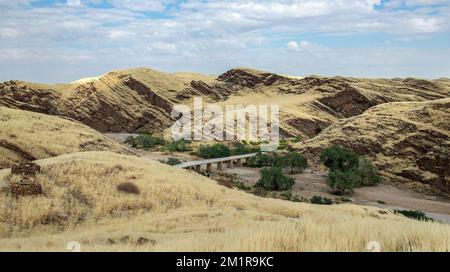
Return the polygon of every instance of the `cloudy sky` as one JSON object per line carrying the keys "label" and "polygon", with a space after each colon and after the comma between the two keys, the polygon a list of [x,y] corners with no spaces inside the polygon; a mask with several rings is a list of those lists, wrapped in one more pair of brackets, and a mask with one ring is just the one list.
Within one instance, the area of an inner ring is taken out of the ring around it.
{"label": "cloudy sky", "polygon": [[15,79],[44,82],[68,82],[79,78],[99,75],[115,69],[143,66],[169,72],[180,71],[192,71],[213,74],[219,74],[233,67],[244,66],[293,75],[336,75],[366,77],[403,77],[412,76],[426,78],[450,77],[450,0],[320,0],[252,1],[218,0],[205,1],[195,0],[33,0],[0,0],[0,81]]}

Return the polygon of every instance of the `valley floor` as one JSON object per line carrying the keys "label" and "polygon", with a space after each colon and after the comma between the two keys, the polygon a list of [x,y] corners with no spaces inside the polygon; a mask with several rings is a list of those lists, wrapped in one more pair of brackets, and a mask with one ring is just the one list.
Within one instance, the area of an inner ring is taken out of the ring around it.
{"label": "valley floor", "polygon": [[[425,212],[427,216],[436,220],[445,222],[450,224],[450,201],[434,196],[428,195],[397,186],[383,183],[373,187],[356,188],[354,193],[349,196],[337,196],[331,193],[326,183],[326,173],[308,170],[303,173],[294,175],[293,176],[296,182],[292,190],[292,195],[299,198],[308,199],[315,196],[327,197],[333,199],[344,198],[354,204],[372,206],[389,209],[406,210],[419,210]],[[234,175],[240,179],[240,181],[249,186],[253,186],[260,178],[259,169],[246,167],[236,167],[223,170],[226,173]],[[200,159],[185,153],[177,153],[153,152],[134,149],[141,157],[157,160],[166,160],[169,158],[174,157],[184,161],[195,160]]]}
{"label": "valley floor", "polygon": [[[351,200],[353,204],[374,206],[382,208],[393,209],[397,209],[420,210],[426,212],[428,216],[434,219],[446,222],[450,224],[450,202],[440,198],[412,191],[405,188],[401,188],[386,184],[380,184],[376,186],[357,188],[354,193],[349,196],[342,196]],[[321,173],[308,171],[294,176],[296,182],[292,190],[292,195],[297,197],[309,199],[315,195],[335,199],[341,198],[331,193],[326,183],[326,173]],[[255,185],[260,177],[259,169],[245,167],[243,168],[236,168],[226,169],[225,172],[236,175],[241,178],[249,185]]]}

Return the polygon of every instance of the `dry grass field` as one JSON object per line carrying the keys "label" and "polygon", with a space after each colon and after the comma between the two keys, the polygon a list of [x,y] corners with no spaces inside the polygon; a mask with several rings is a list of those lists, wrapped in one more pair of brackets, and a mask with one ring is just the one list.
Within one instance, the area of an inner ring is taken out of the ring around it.
{"label": "dry grass field", "polygon": [[[383,251],[450,251],[450,226],[439,223],[414,221],[381,209],[348,205],[324,206],[262,198],[224,187],[201,175],[161,164],[151,160],[108,152],[81,152],[37,161],[42,169],[35,179],[42,185],[43,195],[14,197],[0,192],[0,251],[65,251],[67,241],[79,241],[83,251],[365,251],[368,241],[380,241]],[[1,187],[6,188],[19,177],[11,175],[9,169],[0,171]],[[131,182],[139,188],[139,194],[124,193],[116,188],[123,182]]]}

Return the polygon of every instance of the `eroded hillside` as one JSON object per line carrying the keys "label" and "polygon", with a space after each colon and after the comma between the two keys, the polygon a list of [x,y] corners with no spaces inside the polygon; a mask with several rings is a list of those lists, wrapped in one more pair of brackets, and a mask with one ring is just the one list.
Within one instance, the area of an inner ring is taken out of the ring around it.
{"label": "eroded hillside", "polygon": [[170,74],[144,68],[138,68],[111,72],[97,78],[82,80],[69,84],[47,85],[15,81],[0,83],[0,105],[48,114],[66,116],[79,121],[101,132],[133,132],[137,130],[146,130],[158,132],[168,128],[174,122],[169,115],[174,104],[189,104],[193,96],[202,96],[208,103],[241,104],[279,104],[281,109],[281,133],[287,137],[299,137],[305,139],[313,137],[336,120],[360,114],[372,106],[387,102],[432,100],[448,97],[450,89],[446,79],[432,81],[413,79],[361,79],[337,77],[328,78],[316,77],[297,78],[244,68],[233,69],[219,76],[214,80],[212,76],[187,73]]}
{"label": "eroded hillside", "polygon": [[387,181],[407,183],[410,187],[450,195],[450,98],[421,102],[406,102],[388,103],[374,107],[362,114],[354,117],[340,120],[336,122],[313,139],[297,144],[296,148],[309,154],[311,158],[317,158],[321,151],[332,144],[338,144],[349,148],[358,153],[372,158]]}
{"label": "eroded hillside", "polygon": [[58,155],[82,151],[112,151],[127,154],[127,150],[115,142],[107,138],[100,133],[80,123],[58,117],[26,111],[0,107],[0,169],[9,167],[20,162],[31,161],[44,158],[53,157]]}

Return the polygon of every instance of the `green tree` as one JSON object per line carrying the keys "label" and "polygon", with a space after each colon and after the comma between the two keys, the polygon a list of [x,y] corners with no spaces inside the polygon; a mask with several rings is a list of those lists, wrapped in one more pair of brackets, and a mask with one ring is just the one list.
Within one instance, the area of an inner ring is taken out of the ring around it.
{"label": "green tree", "polygon": [[326,149],[325,148],[321,154],[320,159],[326,166],[332,170],[339,170],[344,171],[352,169],[358,165],[359,158],[357,154],[350,150],[346,149],[338,145],[334,145]]}
{"label": "green tree", "polygon": [[218,144],[208,145],[202,145],[198,148],[197,153],[200,157],[207,159],[211,158],[215,158],[226,157],[231,155],[231,151],[229,147],[227,145],[216,143]]}
{"label": "green tree", "polygon": [[305,170],[307,166],[308,165],[307,160],[302,154],[295,152],[290,152],[284,156],[281,160],[283,165],[283,167],[288,169],[290,174],[293,174],[303,172],[304,168]]}
{"label": "green tree", "polygon": [[354,171],[356,181],[356,185],[359,187],[366,186],[372,186],[377,184],[381,181],[381,177],[379,176],[377,168],[372,164],[372,162],[365,158],[361,156],[359,159],[358,165]]}
{"label": "green tree", "polygon": [[288,176],[284,175],[280,167],[265,167],[260,170],[261,174],[261,178],[258,182],[257,185],[262,187],[268,190],[278,191],[287,190],[291,188],[294,184],[294,179]]}
{"label": "green tree", "polygon": [[275,166],[280,167],[284,167],[284,159],[275,152],[267,152],[261,153],[260,151],[257,155],[251,158],[247,161],[247,166],[252,167],[260,168],[261,167],[270,167]]}
{"label": "green tree", "polygon": [[179,139],[181,140],[169,142],[166,146],[167,150],[168,150],[171,152],[186,152],[190,150],[191,150],[190,145],[190,141],[187,141],[183,139]]}
{"label": "green tree", "polygon": [[343,194],[352,192],[356,185],[357,180],[356,179],[355,174],[353,170],[348,170],[344,171],[337,169],[333,169],[335,170],[330,170],[327,180],[328,185],[335,191],[335,193],[342,195]]}

